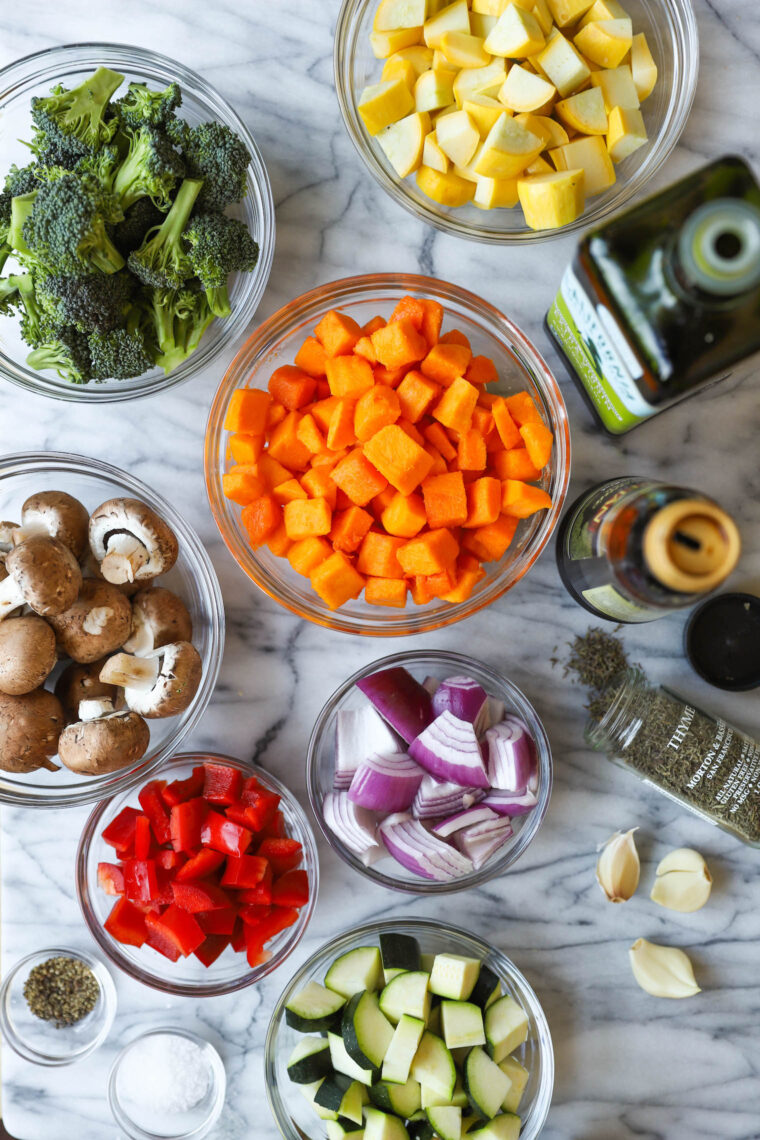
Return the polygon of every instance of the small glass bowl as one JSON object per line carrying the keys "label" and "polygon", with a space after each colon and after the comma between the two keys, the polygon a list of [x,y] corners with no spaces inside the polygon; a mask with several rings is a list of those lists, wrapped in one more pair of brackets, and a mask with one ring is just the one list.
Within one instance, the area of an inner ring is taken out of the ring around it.
{"label": "small glass bowl", "polygon": [[317,901],[319,878],[318,855],[314,835],[306,815],[293,794],[271,774],[255,765],[225,755],[205,753],[183,753],[173,757],[159,770],[151,772],[151,777],[172,780],[188,778],[193,767],[208,761],[236,768],[246,776],[256,776],[262,787],[279,795],[288,835],[302,843],[303,865],[309,879],[309,901],[300,910],[297,922],[278,934],[265,948],[273,955],[268,961],[254,968],[249,967],[245,953],[235,953],[228,947],[209,969],[192,955],[172,962],[148,946],[136,947],[119,943],[106,931],[103,925],[116,900],[99,888],[97,878],[98,862],[114,862],[114,850],[101,839],[102,830],[128,805],[135,806],[138,798],[133,790],[125,791],[97,805],[86,822],[78,847],[75,872],[77,893],[83,916],[98,946],[113,964],[139,982],[174,996],[213,997],[228,994],[259,982],[283,963],[296,947],[305,933]]}
{"label": "small glass bowl", "polygon": [[20,337],[18,322],[13,316],[0,317],[0,373],[7,379],[34,393],[74,402],[101,404],[147,396],[177,385],[211,365],[247,328],[263,295],[271,268],[275,242],[275,214],[268,174],[255,141],[244,122],[221,95],[202,77],[169,57],[131,45],[88,43],[53,47],[22,58],[0,70],[0,171],[5,173],[13,163],[24,167],[30,160],[30,153],[20,140],[30,138],[31,121],[30,106],[32,97],[47,95],[55,83],[74,86],[102,65],[124,74],[125,80],[115,97],[125,94],[127,82],[143,82],[158,90],[177,80],[183,92],[180,116],[193,125],[212,119],[226,125],[240,136],[252,157],[246,176],[247,194],[229,213],[245,222],[260,248],[258,263],[251,274],[236,273],[230,277],[231,316],[223,320],[215,319],[205,333],[197,352],[167,376],[157,367],[137,378],[75,385],[48,371],[38,372],[24,363],[29,350]]}
{"label": "small glass bowl", "polygon": [[[537,833],[548,808],[553,782],[553,766],[550,744],[542,723],[532,705],[516,686],[490,667],[469,657],[451,651],[404,651],[371,663],[350,676],[325,703],[314,725],[307,751],[307,787],[312,810],[326,839],[335,852],[357,872],[383,886],[410,894],[441,895],[476,887],[504,873],[517,862]],[[424,879],[405,869],[392,858],[387,858],[372,866],[365,866],[357,855],[341,842],[326,822],[323,810],[324,796],[333,789],[336,718],[339,711],[367,707],[370,703],[355,683],[371,674],[392,667],[403,667],[421,683],[428,675],[440,679],[457,675],[469,676],[481,684],[490,697],[503,701],[507,712],[515,714],[526,723],[534,740],[538,766],[538,802],[531,812],[513,819],[514,834],[505,843],[502,849],[481,868],[450,882],[436,882]]]}
{"label": "small glass bowl", "polygon": [[[0,1032],[7,1043],[19,1056],[33,1063],[50,1067],[64,1066],[83,1059],[102,1045],[110,1032],[117,1006],[116,991],[110,973],[100,961],[85,951],[58,947],[38,951],[23,958],[7,974],[0,989]],[[23,994],[24,986],[32,969],[54,957],[74,958],[88,966],[97,979],[100,992],[96,1005],[90,1013],[79,1022],[59,1029],[49,1022],[36,1017],[31,1011]]]}
{"label": "small glass bowl", "polygon": [[521,972],[500,950],[468,932],[436,920],[412,917],[376,921],[333,938],[310,958],[292,979],[276,1005],[269,1026],[265,1046],[265,1081],[270,1106],[281,1135],[287,1140],[324,1140],[324,1126],[300,1092],[300,1086],[290,1081],[287,1072],[287,1062],[294,1046],[302,1036],[285,1024],[285,1007],[293,995],[311,981],[322,982],[328,967],[336,957],[359,946],[377,944],[381,933],[396,933],[416,937],[423,953],[452,953],[477,958],[497,974],[505,993],[509,994],[523,1007],[529,1018],[529,1038],[514,1054],[530,1074],[518,1111],[522,1122],[519,1140],[536,1140],[543,1128],[550,1108],[554,1078],[554,1058],[550,1031],[538,997]]}
{"label": "small glass bowl", "polygon": [[659,70],[657,86],[641,108],[651,141],[617,167],[618,181],[605,192],[589,199],[584,215],[560,229],[535,232],[525,224],[521,208],[484,210],[470,204],[462,208],[442,207],[420,191],[413,176],[400,180],[378,143],[367,132],[356,107],[363,87],[379,82],[384,61],[374,58],[368,39],[379,0],[344,0],[337,22],[334,46],[334,77],[340,109],[352,143],[374,179],[396,201],[416,217],[447,233],[492,244],[508,244],[548,241],[598,224],[640,193],[672,152],[685,126],[695,97],[699,65],[699,46],[697,24],[691,0],[626,0],[625,6],[633,21],[634,32],[644,32]]}
{"label": "small glass bowl", "polygon": [[224,648],[224,606],[215,570],[198,535],[162,496],[128,473],[94,458],[55,452],[13,454],[0,459],[0,519],[17,520],[21,505],[30,494],[43,490],[63,490],[81,500],[90,511],[111,497],[128,496],[144,501],[169,524],[179,540],[179,555],[172,570],[158,579],[159,584],[173,590],[185,602],[193,623],[193,642],[202,659],[202,679],[194,700],[179,716],[149,720],[151,739],[148,751],[134,767],[90,778],[73,772],[62,766],[56,773],[43,769],[23,774],[0,771],[0,802],[29,807],[70,807],[104,799],[143,780],[174,751],[203,715],[216,685]]}
{"label": "small glass bowl", "polygon": [[[247,576],[276,601],[299,616],[336,631],[373,636],[418,634],[458,622],[492,603],[525,575],[546,545],[560,517],[570,478],[570,435],[566,409],[559,386],[542,357],[521,330],[487,301],[453,284],[428,277],[406,274],[374,274],[337,280],[301,295],[264,322],[240,349],[224,377],[212,404],[206,433],[205,470],[210,505],[225,544]],[[363,325],[375,315],[389,316],[399,299],[409,293],[437,300],[444,308],[444,331],[456,326],[470,338],[474,354],[484,354],[494,359],[501,380],[491,390],[508,393],[528,389],[554,435],[552,458],[542,473],[541,486],[552,496],[552,507],[522,522],[506,555],[497,563],[484,564],[486,574],[466,601],[454,604],[437,599],[427,605],[393,609],[369,605],[361,597],[332,612],[311,587],[308,579],[295,572],[285,558],[275,556],[266,546],[253,551],[241,521],[242,508],[223,496],[222,477],[230,465],[224,421],[232,391],[241,387],[265,388],[272,372],[281,365],[292,364],[299,346],[328,309],[337,308]]]}
{"label": "small glass bowl", "polygon": [[[173,1027],[164,1027],[151,1030],[137,1037],[121,1050],[114,1062],[110,1071],[107,1091],[109,1106],[116,1123],[131,1140],[200,1140],[209,1133],[221,1114],[224,1105],[226,1090],[226,1072],[222,1061],[216,1049],[207,1041],[193,1032]],[[120,1092],[120,1077],[123,1063],[133,1050],[148,1039],[167,1035],[184,1038],[200,1048],[208,1065],[209,1081],[207,1092],[197,1105],[186,1112],[172,1114],[170,1132],[158,1131],[138,1119],[134,1107],[130,1113],[130,1102],[123,1089]]]}

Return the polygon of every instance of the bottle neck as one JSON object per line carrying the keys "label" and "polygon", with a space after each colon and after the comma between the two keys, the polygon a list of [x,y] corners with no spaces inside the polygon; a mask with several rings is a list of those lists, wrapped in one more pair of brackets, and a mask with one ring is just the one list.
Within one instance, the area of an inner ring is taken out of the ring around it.
{"label": "bottle neck", "polygon": [[691,213],[680,230],[671,255],[671,269],[680,288],[690,294],[720,301],[738,296],[760,286],[760,210],[749,202],[734,198],[719,198],[705,203]]}
{"label": "bottle neck", "polygon": [[609,756],[618,756],[628,748],[641,730],[647,716],[652,688],[643,671],[636,665],[625,671],[609,685],[601,699],[605,703],[610,702],[600,719],[590,718],[586,725],[585,736],[588,743],[594,750],[605,753]]}

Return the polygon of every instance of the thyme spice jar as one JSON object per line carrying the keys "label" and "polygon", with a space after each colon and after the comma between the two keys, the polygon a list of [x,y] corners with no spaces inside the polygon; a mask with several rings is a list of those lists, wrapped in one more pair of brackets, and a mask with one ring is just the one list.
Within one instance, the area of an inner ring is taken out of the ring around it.
{"label": "thyme spice jar", "polygon": [[630,668],[591,703],[591,717],[585,733],[590,745],[705,820],[736,836],[748,845],[760,848],[760,744],[723,720],[701,710],[664,687],[651,684],[639,667]]}

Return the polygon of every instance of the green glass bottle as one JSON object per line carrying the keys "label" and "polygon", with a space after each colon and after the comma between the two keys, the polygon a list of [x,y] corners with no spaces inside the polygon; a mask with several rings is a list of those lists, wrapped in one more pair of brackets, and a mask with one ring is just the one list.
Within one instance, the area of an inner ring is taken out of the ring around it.
{"label": "green glass bottle", "polygon": [[570,368],[570,373],[603,426],[612,434],[622,434],[730,372],[733,365],[760,350],[760,185],[744,160],[729,156],[711,164],[585,235],[547,317],[546,326]]}

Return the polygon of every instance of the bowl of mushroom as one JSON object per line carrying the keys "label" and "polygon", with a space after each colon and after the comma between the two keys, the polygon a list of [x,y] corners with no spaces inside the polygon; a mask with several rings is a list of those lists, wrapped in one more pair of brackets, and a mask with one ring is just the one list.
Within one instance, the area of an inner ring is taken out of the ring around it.
{"label": "bowl of mushroom", "polygon": [[144,779],[172,753],[203,714],[217,680],[224,643],[224,610],[216,574],[198,537],[166,501],[132,476],[98,460],[58,453],[9,455],[0,462],[0,802],[42,807],[72,806],[103,799]]}

